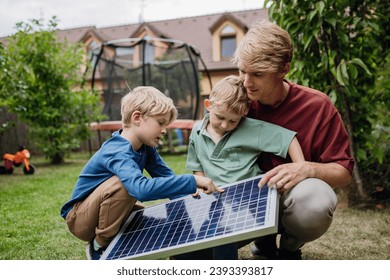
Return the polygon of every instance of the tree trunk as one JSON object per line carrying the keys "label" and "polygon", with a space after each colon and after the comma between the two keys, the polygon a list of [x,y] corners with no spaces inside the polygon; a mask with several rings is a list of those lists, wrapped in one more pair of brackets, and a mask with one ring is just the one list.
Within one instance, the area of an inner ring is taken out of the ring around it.
{"label": "tree trunk", "polygon": [[51,164],[56,165],[58,165],[64,163],[64,156],[59,154],[57,154],[53,156],[51,160]]}
{"label": "tree trunk", "polygon": [[353,176],[353,182],[351,183],[351,187],[348,193],[348,201],[349,205],[354,205],[367,200],[367,196],[361,178],[359,170],[358,163],[355,156],[354,148],[353,133],[352,125],[350,117],[350,108],[349,103],[344,94],[342,93],[345,105],[344,116],[344,120],[349,137],[349,141],[350,145],[351,155],[355,163],[352,174]]}

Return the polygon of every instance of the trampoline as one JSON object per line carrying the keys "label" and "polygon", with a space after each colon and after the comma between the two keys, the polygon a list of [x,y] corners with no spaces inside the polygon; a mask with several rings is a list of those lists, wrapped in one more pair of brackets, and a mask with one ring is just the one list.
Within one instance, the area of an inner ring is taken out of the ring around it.
{"label": "trampoline", "polygon": [[104,103],[103,113],[108,116],[108,121],[113,121],[120,120],[120,101],[121,97],[134,87],[141,86],[154,86],[172,99],[177,107],[179,112],[178,119],[188,119],[195,120],[198,118],[200,99],[199,70],[198,68],[199,60],[204,64],[198,51],[192,46],[180,41],[162,38],[157,38],[146,37],[142,38],[127,38],[104,42],[100,45],[100,49],[94,51],[93,56],[94,66],[92,76],[92,88],[96,90],[101,90]]}
{"label": "trampoline", "polygon": [[211,81],[210,76],[198,50],[194,47],[181,41],[162,38],[154,38],[146,36],[142,38],[126,38],[108,41],[104,42],[92,50],[91,57],[93,66],[92,79],[92,89],[101,91],[103,104],[103,114],[107,116],[108,121],[91,123],[91,129],[98,131],[99,144],[102,143],[100,134],[101,130],[113,131],[121,128],[120,103],[122,96],[137,86],[154,86],[172,99],[179,112],[178,119],[168,127],[172,129],[191,130],[194,123],[199,117],[200,92],[199,61],[203,65],[211,87]]}

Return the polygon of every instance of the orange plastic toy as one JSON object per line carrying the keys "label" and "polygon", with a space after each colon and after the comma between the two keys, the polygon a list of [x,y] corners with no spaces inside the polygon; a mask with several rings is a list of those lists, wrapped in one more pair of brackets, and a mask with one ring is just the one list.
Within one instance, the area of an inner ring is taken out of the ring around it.
{"label": "orange plastic toy", "polygon": [[13,166],[19,166],[23,163],[24,164],[23,171],[25,175],[30,175],[34,174],[35,170],[34,166],[29,163],[30,153],[24,146],[20,146],[19,151],[15,154],[11,154],[7,153],[3,155],[4,165],[0,167],[0,174],[12,174],[14,170]]}

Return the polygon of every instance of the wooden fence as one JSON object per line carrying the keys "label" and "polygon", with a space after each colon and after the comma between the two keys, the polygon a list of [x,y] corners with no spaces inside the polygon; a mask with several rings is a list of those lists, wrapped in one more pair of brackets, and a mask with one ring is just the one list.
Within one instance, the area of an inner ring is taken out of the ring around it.
{"label": "wooden fence", "polygon": [[[16,153],[20,145],[24,145],[29,149],[32,154],[41,154],[38,148],[34,147],[29,139],[28,132],[28,126],[22,122],[18,120],[17,115],[7,112],[5,108],[0,108],[0,162],[4,153]],[[90,139],[80,144],[80,151],[87,151],[94,152],[100,147],[99,142],[98,136],[96,132],[92,132]],[[102,133],[101,137],[104,139],[110,138],[110,133],[106,133]]]}
{"label": "wooden fence", "polygon": [[4,108],[0,108],[0,154],[1,158],[4,153],[15,153],[18,149],[21,144],[27,147],[32,151],[33,147],[30,147],[30,143],[28,137],[28,127],[23,123],[19,121],[16,115],[12,114],[8,112]]}

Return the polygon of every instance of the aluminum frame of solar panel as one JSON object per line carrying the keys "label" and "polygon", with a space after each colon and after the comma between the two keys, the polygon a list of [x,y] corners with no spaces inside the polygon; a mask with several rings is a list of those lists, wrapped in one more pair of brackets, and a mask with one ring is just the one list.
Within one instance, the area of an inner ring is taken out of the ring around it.
{"label": "aluminum frame of solar panel", "polygon": [[190,195],[145,208],[131,213],[119,232],[103,254],[101,259],[159,259],[179,254],[263,236],[277,232],[278,220],[279,196],[275,188],[264,187],[259,189],[257,185],[262,175],[222,186],[226,190],[222,193],[203,194],[196,198]]}

